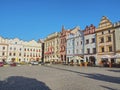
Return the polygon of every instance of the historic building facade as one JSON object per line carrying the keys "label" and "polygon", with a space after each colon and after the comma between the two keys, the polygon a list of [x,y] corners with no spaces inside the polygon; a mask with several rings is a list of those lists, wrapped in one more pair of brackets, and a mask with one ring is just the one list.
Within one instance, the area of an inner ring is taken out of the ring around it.
{"label": "historic building facade", "polygon": [[17,38],[13,39],[7,39],[0,37],[0,60],[8,62],[11,61],[18,62],[18,63],[23,61],[25,62],[29,62],[33,60],[38,61],[42,60],[41,59],[41,51],[42,51],[41,47],[41,43],[37,43],[37,42],[33,40],[28,42],[26,41],[21,40]]}
{"label": "historic building facade", "polygon": [[114,25],[115,33],[115,53],[116,63],[120,63],[120,22],[117,22],[112,25]]}
{"label": "historic building facade", "polygon": [[65,30],[63,25],[62,27],[62,31],[60,33],[60,59],[62,63],[66,63],[66,52],[67,40],[66,39],[70,31],[69,30]]}
{"label": "historic building facade", "polygon": [[59,55],[60,49],[59,50],[60,46],[60,33],[56,32],[54,33],[53,33],[47,36],[44,41],[44,46],[45,44],[44,49],[44,62],[46,62],[55,63],[60,62],[60,53]]}
{"label": "historic building facade", "polygon": [[91,64],[95,64],[96,58],[96,37],[95,30],[95,26],[91,24],[89,27],[87,25],[84,31],[84,59],[85,61],[90,63]]}
{"label": "historic building facade", "polygon": [[0,38],[0,61],[4,61],[7,60],[8,52],[8,40],[1,37]]}
{"label": "historic building facade", "polygon": [[23,61],[23,45],[21,44],[24,42],[16,38],[14,39],[9,39],[8,42],[8,55],[7,60],[9,61],[13,61],[18,62]]}
{"label": "historic building facade", "polygon": [[114,58],[111,58],[114,56],[115,52],[113,51],[115,51],[114,38],[114,30],[112,22],[106,17],[104,15],[101,20],[97,29],[95,30],[96,34],[96,42],[97,54],[97,58],[98,62],[101,62],[101,60],[106,62],[110,60],[112,62],[114,62]]}
{"label": "historic building facade", "polygon": [[[74,29],[70,30],[70,32],[67,38],[67,46],[66,51],[67,49],[67,56],[66,54],[68,64],[69,62],[78,63],[76,64],[80,63],[80,58],[83,58],[83,52],[84,54],[83,49],[83,43],[84,45],[83,41],[84,37],[83,36],[83,31],[81,31],[79,27],[75,27]],[[79,59],[75,58],[78,57],[79,57]]]}
{"label": "historic building facade", "polygon": [[24,61],[28,62],[31,61],[41,61],[42,53],[42,44],[40,43],[38,43],[34,40],[32,40],[28,42],[23,42],[24,56],[23,54]]}

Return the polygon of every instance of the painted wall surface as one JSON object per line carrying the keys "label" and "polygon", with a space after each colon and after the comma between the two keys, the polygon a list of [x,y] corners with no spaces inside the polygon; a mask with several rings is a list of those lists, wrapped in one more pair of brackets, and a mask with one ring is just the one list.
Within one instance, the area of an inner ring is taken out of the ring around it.
{"label": "painted wall surface", "polygon": [[45,49],[44,56],[44,62],[52,62],[50,63],[55,62],[59,62],[60,60],[60,55],[59,51],[60,49],[59,50],[60,46],[60,41],[59,34],[60,33],[56,32],[51,34],[45,39],[45,44],[44,51]]}
{"label": "painted wall surface", "polygon": [[120,27],[118,28],[116,28],[115,33],[116,45],[116,51],[120,51]]}
{"label": "painted wall surface", "polygon": [[[5,39],[1,37],[0,38],[0,52],[1,58],[2,60],[4,56],[5,61],[10,62],[8,61],[22,62],[20,61],[30,62],[32,60],[36,60],[40,61],[41,59],[41,51],[42,51],[41,47],[41,43],[37,43],[36,41],[32,40],[28,42],[21,40],[17,38],[13,39]],[[3,52],[5,52],[5,55],[3,55]],[[3,47],[5,47],[4,51],[3,48]]]}
{"label": "painted wall surface", "polygon": [[[83,52],[84,54],[83,49],[83,45],[84,45],[83,41],[84,37],[83,36],[83,32],[79,29],[81,28],[77,27],[72,30],[71,31],[67,38],[67,46],[66,51],[67,49],[67,55],[66,55],[68,63],[69,61],[70,63],[72,59],[74,63],[76,63],[77,61],[76,59],[73,59],[75,56],[83,57]],[[79,62],[80,62],[79,60],[78,63]]]}

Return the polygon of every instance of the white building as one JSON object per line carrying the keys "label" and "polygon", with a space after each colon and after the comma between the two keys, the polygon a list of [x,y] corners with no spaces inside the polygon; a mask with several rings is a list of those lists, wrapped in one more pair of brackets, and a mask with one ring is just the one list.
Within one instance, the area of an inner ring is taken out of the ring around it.
{"label": "white building", "polygon": [[16,39],[9,39],[8,42],[8,52],[7,61],[14,61],[18,62],[23,61],[23,44],[22,46],[23,41],[18,39],[19,38],[14,38]]}
{"label": "white building", "polygon": [[90,63],[91,64],[95,64],[96,62],[96,39],[95,30],[95,26],[93,26],[92,24],[88,27],[87,25],[84,31],[84,59],[85,61]]}
{"label": "white building", "polygon": [[67,62],[70,62],[71,64],[71,62],[75,64],[77,63],[78,65],[82,59],[83,61],[83,40],[84,38],[83,33],[80,29],[79,27],[75,27],[74,29],[70,30],[70,32],[68,36],[67,37],[67,46],[66,50],[67,52],[66,56],[67,58]]}
{"label": "white building", "polygon": [[11,61],[20,62],[22,61],[29,62],[33,60],[35,60],[40,61],[42,56],[41,57],[42,53],[42,50],[41,43],[38,43],[34,40],[28,42],[26,41],[21,40],[17,38],[13,39],[7,39],[0,37],[0,60],[3,61]]}

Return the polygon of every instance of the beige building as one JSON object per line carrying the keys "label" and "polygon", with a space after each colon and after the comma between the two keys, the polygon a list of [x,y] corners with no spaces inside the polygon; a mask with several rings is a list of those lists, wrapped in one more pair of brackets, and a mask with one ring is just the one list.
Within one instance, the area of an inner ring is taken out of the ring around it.
{"label": "beige building", "polygon": [[6,61],[7,60],[8,52],[8,40],[1,37],[0,38],[0,61]]}
{"label": "beige building", "polygon": [[45,38],[44,45],[45,45],[44,48],[44,62],[52,62],[50,63],[60,62],[60,52],[59,54],[60,50],[60,36],[59,38],[60,34],[61,33],[56,32],[54,33],[53,33],[49,35]]}
{"label": "beige building", "polygon": [[115,53],[115,47],[114,43],[115,45],[114,40],[115,42],[114,37],[114,31],[116,30],[114,30],[112,22],[106,17],[104,15],[101,20],[97,29],[95,30],[96,34],[96,42],[97,54],[97,58],[98,62],[102,62],[100,61],[103,60],[107,62],[108,61],[115,62],[115,59],[113,57]]}
{"label": "beige building", "polygon": [[41,61],[42,54],[42,50],[41,43],[38,43],[34,40],[32,40],[28,42],[23,42],[23,47],[24,51],[23,49],[24,55],[23,54],[24,61],[28,62],[31,61]]}

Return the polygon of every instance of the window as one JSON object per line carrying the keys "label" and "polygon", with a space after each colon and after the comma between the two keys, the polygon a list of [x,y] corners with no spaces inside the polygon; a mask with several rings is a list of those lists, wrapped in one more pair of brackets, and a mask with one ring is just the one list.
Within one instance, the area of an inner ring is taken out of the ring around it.
{"label": "window", "polygon": [[108,36],[107,40],[108,38],[108,40],[106,41],[111,42],[111,36]]}
{"label": "window", "polygon": [[9,53],[9,57],[10,56],[13,54]]}
{"label": "window", "polygon": [[17,44],[17,42],[14,43]]}
{"label": "window", "polygon": [[2,55],[4,56],[5,54],[3,51]]}
{"label": "window", "polygon": [[102,46],[101,51],[104,52],[104,47],[103,48]]}
{"label": "window", "polygon": [[113,51],[112,50],[112,46],[109,46],[109,52]]}
{"label": "window", "polygon": [[108,33],[110,33],[110,30],[108,30]]}
{"label": "window", "polygon": [[21,53],[19,53],[19,56],[21,56]]}
{"label": "window", "polygon": [[95,38],[92,38],[92,43],[95,43]]}
{"label": "window", "polygon": [[5,47],[3,47],[3,50],[5,50]]}
{"label": "window", "polygon": [[86,62],[88,62],[88,57],[86,57]]}
{"label": "window", "polygon": [[12,50],[12,47],[10,47],[10,50]]}
{"label": "window", "polygon": [[16,48],[13,49],[16,50]]}
{"label": "window", "polygon": [[96,48],[93,48],[93,54],[97,53],[96,52]]}
{"label": "window", "polygon": [[19,50],[21,51],[23,49],[20,48]]}
{"label": "window", "polygon": [[105,32],[102,32],[102,36],[104,33]]}
{"label": "window", "polygon": [[87,52],[87,54],[90,54],[90,49],[88,47]]}
{"label": "window", "polygon": [[89,39],[87,39],[86,42],[86,44],[89,44]]}
{"label": "window", "polygon": [[81,40],[81,44],[82,46],[82,42]]}
{"label": "window", "polygon": [[102,38],[104,37],[100,38],[100,43],[103,43],[104,42],[104,38]]}
{"label": "window", "polygon": [[17,54],[14,53],[13,55],[15,56]]}
{"label": "window", "polygon": [[65,42],[66,44],[66,40],[65,38]]}

